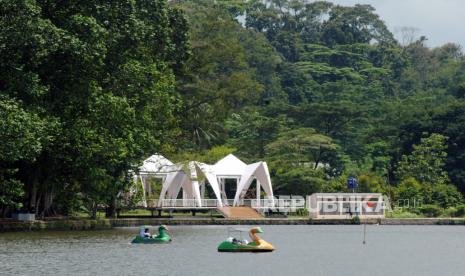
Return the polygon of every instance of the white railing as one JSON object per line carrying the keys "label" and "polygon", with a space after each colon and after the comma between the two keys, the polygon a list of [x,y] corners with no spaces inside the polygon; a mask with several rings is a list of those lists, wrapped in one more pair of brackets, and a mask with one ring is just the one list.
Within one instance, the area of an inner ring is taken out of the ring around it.
{"label": "white railing", "polygon": [[216,199],[204,199],[200,200],[200,205],[198,200],[194,199],[164,199],[162,200],[153,200],[150,205],[155,207],[170,208],[212,208],[212,209],[220,207],[219,201]]}
{"label": "white railing", "polygon": [[[294,212],[298,209],[302,209],[305,208],[305,199],[259,199],[261,200],[253,199],[241,199],[236,206],[245,206],[264,211],[271,210],[275,211]],[[151,207],[156,207],[178,209],[186,209],[190,208],[201,209],[215,209],[221,206],[220,201],[216,199],[203,199],[199,201],[195,199],[165,199],[161,200],[150,200],[147,205]],[[233,206],[234,200],[232,199],[223,199],[221,202],[223,206]]]}

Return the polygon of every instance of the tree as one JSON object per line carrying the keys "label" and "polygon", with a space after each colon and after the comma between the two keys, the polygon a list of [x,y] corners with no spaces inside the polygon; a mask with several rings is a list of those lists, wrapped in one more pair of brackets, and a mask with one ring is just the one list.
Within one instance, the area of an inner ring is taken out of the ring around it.
{"label": "tree", "polygon": [[272,167],[273,179],[275,194],[292,195],[299,195],[304,196],[312,194],[312,193],[324,191],[325,186],[327,185],[327,181],[323,170],[314,170],[310,168],[304,167],[292,167],[284,169],[285,168]]}
{"label": "tree", "polygon": [[45,119],[44,121],[35,113],[24,110],[19,102],[5,97],[0,97],[0,142],[0,181],[0,216],[3,216],[13,209],[19,208],[24,195],[24,184],[16,178],[15,180],[15,175],[18,171],[17,166],[18,162],[34,162],[40,153],[42,148],[46,146],[50,138],[46,134],[54,125],[52,121],[47,127]]}
{"label": "tree", "polygon": [[242,155],[249,159],[263,158],[265,155],[265,146],[275,139],[280,126],[283,123],[278,119],[273,118],[260,114],[258,110],[250,109],[245,109],[240,113],[234,113],[227,119],[225,123],[229,138],[228,140],[230,144],[239,150]]}
{"label": "tree", "polygon": [[431,197],[433,202],[443,208],[445,208],[457,206],[463,203],[463,195],[459,192],[455,186],[448,184],[441,184],[433,187]]}
{"label": "tree", "polygon": [[310,168],[317,169],[321,165],[325,166],[327,164],[324,164],[327,159],[329,153],[337,149],[337,145],[332,142],[332,139],[324,135],[317,133],[314,129],[308,128],[300,128],[281,132],[276,140],[265,147],[267,157],[280,163],[284,163],[293,164],[290,166],[300,166],[302,165]]}
{"label": "tree", "polygon": [[413,146],[413,152],[409,155],[404,155],[399,163],[397,171],[397,175],[399,179],[405,179],[409,177],[413,177],[418,181],[425,184],[436,185],[448,183],[449,179],[446,171],[444,170],[445,162],[447,158],[446,145],[447,137],[440,134],[433,133],[428,137],[421,139],[421,144]]}
{"label": "tree", "polygon": [[368,43],[375,39],[379,43],[394,43],[394,39],[392,33],[388,30],[383,21],[379,19],[378,15],[374,14],[374,8],[369,5],[362,5],[358,4],[353,7],[348,7],[336,6],[332,8],[329,14],[329,18],[325,23],[322,30],[322,39],[327,45],[342,44],[364,43]]}
{"label": "tree", "polygon": [[396,187],[394,191],[395,198],[400,204],[400,201],[405,200],[403,201],[408,200],[409,204],[413,204],[414,200],[419,203],[423,203],[424,199],[424,196],[421,184],[415,179],[411,177],[409,177],[400,182],[400,184]]}
{"label": "tree", "polygon": [[364,174],[357,177],[358,182],[357,191],[357,192],[366,193],[386,193],[385,184],[385,183],[384,179],[372,173],[367,173],[369,174]]}
{"label": "tree", "polygon": [[222,122],[231,112],[239,109],[248,103],[254,103],[260,100],[263,89],[263,85],[256,80],[255,71],[249,66],[247,53],[243,43],[250,45],[250,41],[244,39],[246,32],[232,15],[220,5],[208,2],[195,3],[190,1],[181,1],[179,7],[186,11],[187,16],[191,23],[190,28],[190,35],[192,47],[192,56],[187,62],[187,73],[177,80],[177,88],[183,100],[183,105],[181,111],[182,121],[182,127],[185,131],[185,144],[189,147],[199,150],[203,150],[216,144],[221,144],[224,133]]}
{"label": "tree", "polygon": [[[20,0],[22,1],[0,1],[0,24],[0,44],[4,45],[0,54],[0,87],[2,94],[17,102],[24,111],[32,115],[31,122],[44,122],[48,129],[32,138],[31,146],[38,142],[35,159],[22,160],[13,166],[17,171],[14,178],[25,183],[24,208],[41,215],[53,215],[59,206],[53,202],[57,194],[75,198],[78,193],[97,204],[109,206],[109,215],[113,214],[117,195],[126,188],[129,182],[128,171],[135,168],[142,158],[169,145],[175,138],[177,123],[173,115],[178,106],[178,98],[174,90],[174,72],[180,72],[188,55],[187,24],[181,11],[169,7],[165,1],[139,0],[93,2],[60,3]],[[28,127],[29,123],[23,122],[24,127]]]}
{"label": "tree", "polygon": [[450,176],[452,183],[454,183],[463,194],[465,191],[465,135],[464,129],[465,123],[465,102],[461,101],[456,101],[437,107],[433,112],[430,128],[440,132],[444,135],[448,137],[447,142],[447,159],[445,168]]}

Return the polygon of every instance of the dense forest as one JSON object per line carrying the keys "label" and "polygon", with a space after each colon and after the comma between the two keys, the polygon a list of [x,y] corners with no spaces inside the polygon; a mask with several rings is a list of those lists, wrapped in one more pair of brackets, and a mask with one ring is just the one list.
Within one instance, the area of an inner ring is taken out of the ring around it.
{"label": "dense forest", "polygon": [[422,203],[425,214],[464,214],[463,195],[465,191],[465,58],[459,45],[451,43],[435,48],[427,48],[427,38],[405,30],[398,41],[370,5],[341,6],[322,1],[282,0],[189,1],[139,0],[107,1],[0,0],[0,217],[18,208],[42,216],[69,215],[79,211],[93,212],[97,206],[107,206],[107,215],[112,216],[120,197],[132,184],[130,172],[136,170],[144,159],[157,152],[173,160],[191,159],[212,162],[231,152],[246,161],[267,160],[276,194],[308,195],[315,192],[345,192],[348,175],[357,176],[360,192],[381,192],[387,194],[395,205],[398,199],[414,199]]}

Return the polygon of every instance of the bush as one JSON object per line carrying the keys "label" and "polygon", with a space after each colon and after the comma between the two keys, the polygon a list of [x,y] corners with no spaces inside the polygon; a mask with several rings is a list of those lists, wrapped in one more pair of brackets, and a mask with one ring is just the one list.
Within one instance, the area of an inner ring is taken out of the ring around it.
{"label": "bush", "polygon": [[358,178],[358,184],[357,191],[363,193],[386,193],[386,190],[384,186],[384,179],[372,173],[368,173],[368,174],[359,175]]}
{"label": "bush", "polygon": [[297,209],[296,211],[296,215],[299,216],[308,217],[309,214],[307,209],[305,208],[301,209]]}
{"label": "bush", "polygon": [[357,216],[353,217],[351,220],[351,224],[355,224],[359,225],[361,222],[360,223],[360,218]]}
{"label": "bush", "polygon": [[395,211],[389,212],[386,213],[386,217],[391,218],[415,218],[422,217],[417,213],[413,212],[408,209],[396,209]]}
{"label": "bush", "polygon": [[450,184],[441,184],[433,186],[432,191],[432,201],[436,204],[444,208],[455,206],[459,204],[463,203],[463,199],[462,194],[458,191],[456,187]]}
{"label": "bush", "polygon": [[458,208],[453,207],[449,207],[444,210],[443,215],[445,217],[456,217],[457,209]]}
{"label": "bush", "polygon": [[420,183],[413,178],[408,178],[403,180],[402,181],[397,188],[396,186],[394,193],[396,201],[397,200],[406,200],[413,201],[414,199],[418,201],[423,201],[423,196],[422,187]]}
{"label": "bush", "polygon": [[465,215],[465,205],[461,204],[463,205],[459,205],[456,207],[456,211],[454,215],[456,217],[464,217]]}
{"label": "bush", "polygon": [[426,216],[427,217],[438,217],[443,213],[443,209],[440,207],[436,205],[430,204],[426,205],[423,205],[423,206],[419,208],[420,213]]}

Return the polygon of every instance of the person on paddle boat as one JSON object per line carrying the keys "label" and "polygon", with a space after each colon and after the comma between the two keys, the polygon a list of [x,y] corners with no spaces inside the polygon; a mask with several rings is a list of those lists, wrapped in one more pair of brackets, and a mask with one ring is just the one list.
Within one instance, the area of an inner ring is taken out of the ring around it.
{"label": "person on paddle boat", "polygon": [[149,231],[149,228],[141,228],[140,235],[143,238],[151,238],[152,236]]}
{"label": "person on paddle boat", "polygon": [[143,243],[147,244],[162,243],[167,243],[172,241],[171,234],[167,226],[165,225],[160,225],[158,229],[158,235],[151,235],[149,231],[149,228],[145,227],[145,226],[141,228],[139,233],[132,241],[132,243]]}
{"label": "person on paddle boat", "polygon": [[242,240],[231,237],[230,238],[226,239],[230,242],[234,244],[243,245],[247,245],[248,243],[247,239]]}
{"label": "person on paddle boat", "polygon": [[[248,242],[245,238],[244,240],[233,237],[229,237],[218,246],[218,251],[221,252],[270,252],[274,250],[274,246],[271,244],[263,240],[258,234],[264,231],[259,227],[254,227],[249,231],[249,235],[252,241]],[[241,230],[235,230],[241,232]]]}

